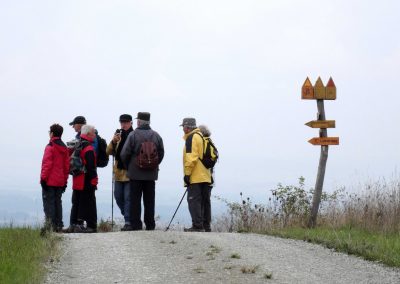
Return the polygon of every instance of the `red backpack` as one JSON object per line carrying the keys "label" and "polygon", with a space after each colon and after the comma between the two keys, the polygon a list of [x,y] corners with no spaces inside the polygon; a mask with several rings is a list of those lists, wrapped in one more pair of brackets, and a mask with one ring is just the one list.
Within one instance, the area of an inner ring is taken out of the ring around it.
{"label": "red backpack", "polygon": [[141,143],[140,150],[136,160],[136,163],[139,168],[143,170],[154,170],[158,168],[159,160],[157,149],[157,148],[154,142],[148,141],[146,141]]}

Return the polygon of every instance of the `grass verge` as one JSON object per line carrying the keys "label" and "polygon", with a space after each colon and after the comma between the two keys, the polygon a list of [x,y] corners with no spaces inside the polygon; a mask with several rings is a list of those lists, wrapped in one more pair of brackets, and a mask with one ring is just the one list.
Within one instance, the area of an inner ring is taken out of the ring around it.
{"label": "grass verge", "polygon": [[400,267],[400,233],[388,233],[372,232],[360,229],[348,227],[344,227],[337,229],[323,227],[319,227],[312,229],[294,227],[270,231],[268,233],[269,235],[273,235],[281,237],[301,240],[322,245],[329,248],[352,255],[359,256],[367,260],[379,262],[392,267]]}
{"label": "grass verge", "polygon": [[53,260],[57,253],[57,244],[60,239],[61,238],[52,233],[49,233],[42,237],[40,235],[40,230],[27,227],[28,228],[0,228],[0,283],[42,283],[46,271],[45,266],[46,262]]}

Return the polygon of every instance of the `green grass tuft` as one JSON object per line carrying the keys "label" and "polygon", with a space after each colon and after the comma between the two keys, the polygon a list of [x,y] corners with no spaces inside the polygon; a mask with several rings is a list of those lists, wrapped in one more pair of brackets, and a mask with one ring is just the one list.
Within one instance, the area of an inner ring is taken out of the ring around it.
{"label": "green grass tuft", "polygon": [[46,272],[44,265],[47,261],[54,261],[57,251],[57,244],[60,238],[54,234],[45,234],[42,238],[40,235],[40,230],[27,227],[28,228],[0,228],[0,283],[41,283]]}
{"label": "green grass tuft", "polygon": [[270,234],[282,237],[303,240],[308,242],[320,244],[331,249],[349,254],[360,256],[367,260],[380,262],[393,267],[400,267],[400,239],[398,233],[388,233],[370,232],[366,230],[348,227],[344,227],[337,229],[322,227],[318,227],[313,229],[301,228],[295,227],[297,228],[286,228],[267,232]]}
{"label": "green grass tuft", "polygon": [[233,253],[233,255],[232,253],[230,257],[234,259],[239,259],[242,257],[237,253]]}

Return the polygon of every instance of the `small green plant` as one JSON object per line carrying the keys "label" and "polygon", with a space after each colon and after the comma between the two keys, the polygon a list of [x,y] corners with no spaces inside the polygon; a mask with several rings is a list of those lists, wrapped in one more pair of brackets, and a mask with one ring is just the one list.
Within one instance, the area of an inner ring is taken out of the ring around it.
{"label": "small green plant", "polygon": [[256,273],[256,272],[259,267],[260,266],[242,266],[241,268],[241,272],[244,274],[252,274]]}
{"label": "small green plant", "polygon": [[98,232],[112,232],[112,226],[111,222],[103,219],[101,219],[99,223],[97,228]]}
{"label": "small green plant", "polygon": [[211,245],[210,248],[212,253],[217,253],[221,252],[221,248],[217,247],[218,246]]}
{"label": "small green plant", "polygon": [[232,253],[230,257],[234,259],[239,259],[242,257],[237,253],[233,253],[233,255]]}
{"label": "small green plant", "polygon": [[265,273],[264,276],[265,279],[272,279],[272,273]]}
{"label": "small green plant", "polygon": [[198,267],[193,270],[197,273],[205,273],[205,271],[202,267]]}

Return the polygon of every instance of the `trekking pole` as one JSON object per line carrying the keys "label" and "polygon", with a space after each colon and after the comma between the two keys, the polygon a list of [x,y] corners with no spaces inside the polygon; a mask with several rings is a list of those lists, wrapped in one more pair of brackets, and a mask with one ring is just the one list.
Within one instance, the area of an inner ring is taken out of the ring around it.
{"label": "trekking pole", "polygon": [[173,215],[169,224],[165,230],[165,232],[168,231],[169,228],[179,208],[187,192],[187,188],[186,187],[184,194],[181,199],[179,203],[177,208],[176,209],[174,214]]}
{"label": "trekking pole", "polygon": [[114,226],[113,217],[113,206],[114,186],[115,181],[114,166],[114,154],[112,157],[112,198],[111,196],[112,204],[112,217],[111,215],[112,219],[111,222],[112,232],[113,230],[113,224]]}

